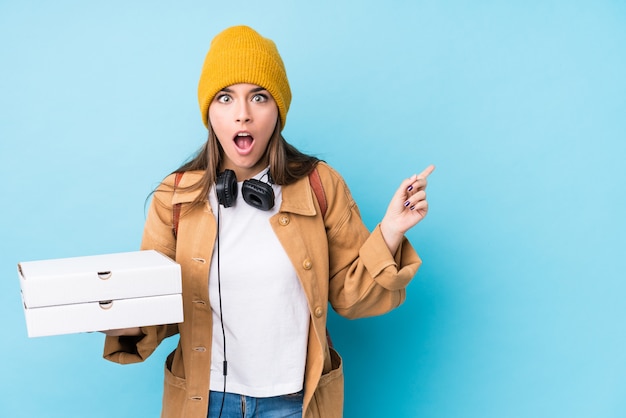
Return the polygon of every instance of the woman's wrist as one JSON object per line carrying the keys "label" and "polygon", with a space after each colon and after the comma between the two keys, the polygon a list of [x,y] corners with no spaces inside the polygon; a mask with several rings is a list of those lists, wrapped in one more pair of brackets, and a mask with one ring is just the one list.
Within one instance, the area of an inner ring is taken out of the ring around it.
{"label": "woman's wrist", "polygon": [[385,242],[391,253],[391,254],[395,254],[401,243],[405,233],[396,230],[390,227],[384,218],[380,225],[381,233]]}

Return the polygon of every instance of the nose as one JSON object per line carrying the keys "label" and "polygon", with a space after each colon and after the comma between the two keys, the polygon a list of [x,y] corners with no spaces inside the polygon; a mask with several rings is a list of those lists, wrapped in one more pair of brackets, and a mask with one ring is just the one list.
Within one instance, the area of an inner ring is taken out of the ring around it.
{"label": "nose", "polygon": [[246,123],[250,122],[252,118],[249,106],[249,103],[245,100],[240,100],[235,113],[236,122],[241,123]]}

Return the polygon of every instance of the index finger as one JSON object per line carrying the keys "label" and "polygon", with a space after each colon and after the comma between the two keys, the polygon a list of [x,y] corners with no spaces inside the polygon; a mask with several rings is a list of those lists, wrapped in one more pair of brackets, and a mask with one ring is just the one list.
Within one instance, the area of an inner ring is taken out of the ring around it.
{"label": "index finger", "polygon": [[418,179],[425,179],[435,170],[435,166],[431,164],[419,174],[417,176]]}

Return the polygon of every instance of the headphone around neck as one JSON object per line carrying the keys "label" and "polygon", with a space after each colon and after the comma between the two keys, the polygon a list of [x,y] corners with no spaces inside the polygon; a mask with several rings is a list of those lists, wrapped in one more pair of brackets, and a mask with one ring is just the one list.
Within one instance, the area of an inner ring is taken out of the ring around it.
{"label": "headphone around neck", "polygon": [[[268,170],[267,174],[269,184],[256,179],[249,179],[244,181],[242,185],[242,195],[246,203],[255,208],[266,211],[274,208],[274,192],[271,185],[274,182]],[[234,171],[228,169],[218,175],[216,181],[216,191],[219,204],[221,204],[226,208],[233,206],[236,200],[238,192],[237,178]]]}

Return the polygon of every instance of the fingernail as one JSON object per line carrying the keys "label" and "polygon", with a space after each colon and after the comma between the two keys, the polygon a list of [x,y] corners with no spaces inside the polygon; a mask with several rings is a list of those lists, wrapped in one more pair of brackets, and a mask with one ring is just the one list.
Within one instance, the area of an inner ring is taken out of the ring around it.
{"label": "fingernail", "polygon": [[409,200],[408,202],[407,200],[404,204],[405,207],[408,207],[410,204]]}
{"label": "fingernail", "polygon": [[410,209],[410,210],[414,210],[415,208],[415,206],[411,206]]}
{"label": "fingernail", "polygon": [[407,191],[412,191],[413,190],[413,186],[411,184],[407,189]]}

